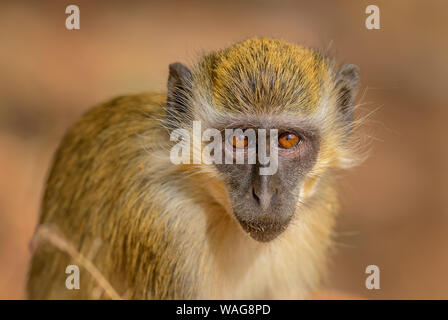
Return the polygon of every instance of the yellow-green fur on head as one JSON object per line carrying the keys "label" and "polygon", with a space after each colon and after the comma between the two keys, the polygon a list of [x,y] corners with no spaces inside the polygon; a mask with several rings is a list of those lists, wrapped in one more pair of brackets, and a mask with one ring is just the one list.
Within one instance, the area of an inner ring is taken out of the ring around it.
{"label": "yellow-green fur on head", "polygon": [[[204,57],[196,73],[202,75],[208,75],[209,102],[218,110],[224,109],[228,112],[272,113],[288,111],[294,113],[315,111],[323,93],[330,81],[330,62],[318,52],[301,46],[274,39],[260,39],[254,38],[236,44],[227,49],[210,54]],[[198,80],[204,83],[203,79]]]}

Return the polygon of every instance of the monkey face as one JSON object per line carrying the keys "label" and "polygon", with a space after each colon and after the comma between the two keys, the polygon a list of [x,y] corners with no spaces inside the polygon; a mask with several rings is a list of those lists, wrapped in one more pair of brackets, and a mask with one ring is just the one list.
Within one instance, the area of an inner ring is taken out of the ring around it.
{"label": "monkey face", "polygon": [[[345,143],[353,124],[353,108],[359,80],[358,68],[354,65],[345,65],[337,73],[333,68],[333,63],[317,51],[271,39],[254,39],[247,40],[228,49],[211,54],[203,58],[193,72],[179,63],[170,65],[167,102],[167,126],[172,128],[191,127],[191,120],[201,120],[205,127],[223,131],[228,128],[278,130],[278,138],[274,139],[277,156],[276,170],[267,174],[262,172],[266,165],[257,155],[255,163],[246,161],[241,164],[214,164],[224,178],[234,215],[244,229],[255,240],[267,242],[274,239],[286,229],[294,214],[300,212],[296,205],[307,200],[301,198],[301,187],[307,184],[307,176],[316,162],[320,146],[325,144],[326,153],[319,166],[322,171],[330,167],[342,167],[350,157],[350,149]],[[232,156],[240,154],[249,157],[251,152],[269,154],[273,149],[260,147],[259,138],[253,143],[239,137],[224,140],[223,148],[230,148]],[[330,134],[333,139],[327,140]]]}
{"label": "monkey face", "polygon": [[[231,151],[235,157],[240,151],[245,154],[245,164],[215,164],[225,178],[233,212],[236,218],[244,230],[255,240],[265,242],[273,240],[286,229],[296,211],[296,206],[300,198],[300,188],[316,160],[319,147],[319,139],[315,132],[286,128],[277,128],[278,135],[267,137],[266,150],[261,150],[261,144],[257,142],[247,141],[247,137],[242,135],[227,137],[223,144],[223,148]],[[261,169],[269,164],[260,164],[260,158],[256,156],[256,162],[251,165],[247,158],[250,152],[255,152],[258,156],[261,152],[271,156],[270,162],[277,160],[277,170],[271,174],[262,174]],[[272,153],[271,146],[277,149]],[[278,159],[272,159],[274,155]],[[257,140],[261,139],[258,135]]]}

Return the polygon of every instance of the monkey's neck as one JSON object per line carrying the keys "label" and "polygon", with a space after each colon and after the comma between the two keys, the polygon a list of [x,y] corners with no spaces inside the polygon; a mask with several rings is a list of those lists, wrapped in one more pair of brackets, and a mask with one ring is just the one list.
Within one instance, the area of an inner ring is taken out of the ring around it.
{"label": "monkey's neck", "polygon": [[202,217],[205,231],[202,235],[202,251],[199,268],[204,280],[201,284],[202,298],[290,298],[294,299],[306,297],[310,291],[318,285],[326,266],[327,252],[331,242],[331,235],[335,220],[335,214],[338,206],[335,194],[329,183],[320,183],[312,197],[306,201],[306,205],[299,205],[293,219],[287,229],[277,238],[267,243],[257,242],[245,233],[230,211],[224,188],[218,180],[210,179],[209,175],[198,174],[193,177],[197,183],[192,185],[203,186],[203,191],[196,193],[198,203],[203,203],[210,210],[205,210],[199,213]]}

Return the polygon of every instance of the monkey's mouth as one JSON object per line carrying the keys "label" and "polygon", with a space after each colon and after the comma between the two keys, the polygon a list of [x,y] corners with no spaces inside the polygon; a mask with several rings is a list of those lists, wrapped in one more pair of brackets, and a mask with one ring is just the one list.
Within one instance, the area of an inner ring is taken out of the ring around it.
{"label": "monkey's mouth", "polygon": [[273,220],[267,220],[251,221],[249,222],[238,219],[243,229],[255,240],[261,242],[268,242],[278,237],[282,232],[286,230],[289,224],[290,218],[284,222],[280,222]]}

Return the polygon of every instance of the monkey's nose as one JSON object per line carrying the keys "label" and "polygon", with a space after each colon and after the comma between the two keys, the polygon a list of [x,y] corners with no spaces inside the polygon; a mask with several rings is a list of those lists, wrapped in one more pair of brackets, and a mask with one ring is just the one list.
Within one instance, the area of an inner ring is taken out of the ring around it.
{"label": "monkey's nose", "polygon": [[262,211],[266,211],[271,205],[273,198],[276,196],[277,192],[277,188],[273,188],[273,190],[270,190],[266,188],[254,188],[256,187],[252,188],[252,195],[253,197],[260,207]]}

